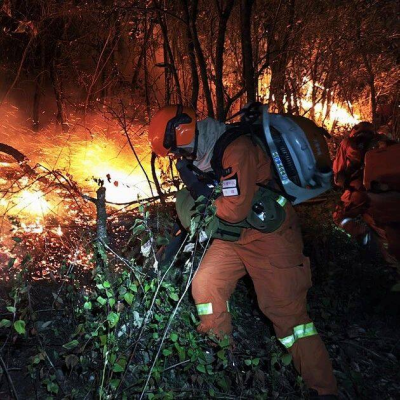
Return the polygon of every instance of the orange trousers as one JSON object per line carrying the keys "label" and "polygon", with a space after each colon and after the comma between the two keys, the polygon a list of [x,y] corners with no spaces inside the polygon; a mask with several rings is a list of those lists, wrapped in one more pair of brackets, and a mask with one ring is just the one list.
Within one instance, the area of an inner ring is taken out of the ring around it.
{"label": "orange trousers", "polygon": [[212,243],[201,264],[192,284],[192,292],[201,320],[198,330],[203,333],[214,333],[220,337],[232,332],[231,319],[227,303],[236,286],[238,280],[248,272],[253,281],[260,309],[273,323],[277,338],[286,341],[285,345],[293,357],[294,365],[309,388],[317,390],[320,395],[337,393],[337,386],[327,351],[320,337],[316,332],[303,338],[295,333],[301,327],[313,325],[307,313],[306,306],[307,291],[311,286],[311,274],[308,258],[302,254],[303,244],[297,217],[291,206],[287,206],[287,218],[279,230],[268,235],[254,230],[245,230],[238,242],[216,240]]}

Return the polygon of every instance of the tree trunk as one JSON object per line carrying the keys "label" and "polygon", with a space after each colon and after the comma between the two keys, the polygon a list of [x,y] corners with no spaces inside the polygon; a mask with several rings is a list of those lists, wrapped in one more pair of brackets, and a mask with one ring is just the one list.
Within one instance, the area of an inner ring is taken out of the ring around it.
{"label": "tree trunk", "polygon": [[216,0],[216,4],[219,11],[219,18],[217,39],[216,43],[215,66],[215,75],[216,97],[217,119],[220,121],[224,121],[226,116],[225,113],[225,100],[224,96],[223,73],[223,67],[224,63],[223,61],[225,41],[227,25],[228,20],[234,5],[235,0],[228,0],[227,4],[225,9],[220,9],[218,0]]}
{"label": "tree trunk", "polygon": [[155,162],[157,158],[157,155],[153,152],[152,151],[151,162],[151,168],[153,180],[156,187],[157,192],[159,197],[160,197],[161,204],[165,205],[165,201],[164,197],[156,172]]}
{"label": "tree trunk", "polygon": [[33,131],[37,132],[39,131],[40,111],[40,101],[42,93],[43,87],[43,73],[39,73],[35,80],[35,89],[33,101],[32,122],[32,127]]}
{"label": "tree trunk", "polygon": [[274,38],[275,31],[271,31],[268,42],[269,54],[267,58],[270,60],[270,64],[272,75],[271,74],[270,97],[270,102],[272,101],[272,97],[274,97],[274,101],[278,112],[284,112],[284,85],[288,56],[289,42],[292,35],[294,25],[295,5],[295,0],[290,0],[288,5],[289,9],[289,14],[287,27],[284,31],[285,33],[281,40]]}
{"label": "tree trunk", "polygon": [[187,25],[186,27],[187,43],[187,48],[189,60],[191,71],[192,91],[191,100],[191,106],[195,109],[197,109],[197,103],[199,92],[199,79],[197,67],[194,42],[189,24],[190,22],[190,16],[189,11],[188,0],[181,0],[183,8],[185,21]]}
{"label": "tree trunk", "polygon": [[203,91],[207,106],[207,110],[208,116],[214,118],[214,114],[213,103],[210,89],[208,79],[207,66],[201,46],[200,41],[198,35],[196,23],[198,6],[198,0],[193,0],[190,15],[190,21],[189,25],[191,31],[198,62],[199,64],[200,73],[202,84]]}
{"label": "tree trunk", "polygon": [[61,126],[63,132],[68,132],[69,128],[67,119],[67,115],[64,100],[63,88],[63,84],[62,79],[59,73],[57,63],[57,57],[54,57],[50,67],[51,77],[54,92],[56,100],[57,108],[57,121]]}
{"label": "tree trunk", "polygon": [[[143,62],[146,57],[147,48],[147,44],[153,30],[154,25],[152,20],[149,27],[146,31],[143,44],[142,49],[137,62],[133,75],[131,82],[131,92],[135,92],[138,80],[141,67]],[[146,18],[145,24],[147,27],[147,20]]]}
{"label": "tree trunk", "polygon": [[[181,104],[183,100],[181,88],[178,73],[177,71],[173,53],[169,42],[167,25],[165,18],[159,10],[161,8],[157,1],[154,0],[154,3],[158,11],[157,12],[158,22],[160,26],[163,35],[164,43],[165,64],[166,74],[169,69],[174,80],[176,91],[177,97],[177,101]],[[165,102],[168,104],[169,100]]]}
{"label": "tree trunk", "polygon": [[[144,47],[144,51],[142,52],[144,61],[144,89],[145,97],[146,109],[147,119],[150,124],[151,113],[151,109],[149,91],[148,69],[147,64],[147,51],[146,44]],[[153,28],[153,23],[150,24],[150,27],[148,31],[147,28],[147,18],[145,22],[146,34],[149,35]],[[147,42],[147,40],[144,41]]]}
{"label": "tree trunk", "polygon": [[33,113],[32,117],[33,125],[33,130],[38,133],[40,126],[40,101],[43,93],[43,89],[44,80],[46,65],[45,52],[45,48],[42,40],[40,43],[40,67],[37,75],[35,81],[35,90],[33,102]]}
{"label": "tree trunk", "polygon": [[164,66],[164,80],[165,96],[164,101],[166,105],[170,104],[171,100],[171,78],[170,76],[171,72],[169,66],[169,62],[168,51],[166,45],[166,41],[164,40],[163,46]]}
{"label": "tree trunk", "polygon": [[240,0],[240,12],[241,34],[242,57],[243,69],[243,76],[246,90],[247,94],[247,103],[256,101],[256,85],[253,58],[251,34],[251,22],[252,8],[255,0]]}

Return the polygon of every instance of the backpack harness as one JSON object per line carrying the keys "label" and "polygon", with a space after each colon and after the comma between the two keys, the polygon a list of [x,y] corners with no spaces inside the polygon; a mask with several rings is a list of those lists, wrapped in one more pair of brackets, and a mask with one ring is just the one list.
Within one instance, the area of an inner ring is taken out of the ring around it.
{"label": "backpack harness", "polygon": [[[283,223],[286,217],[285,205],[288,201],[288,199],[272,187],[258,184],[259,187],[254,196],[252,201],[252,205],[248,215],[244,220],[234,224],[223,220],[215,216],[206,228],[206,232],[207,236],[228,241],[237,241],[240,237],[242,229],[247,228],[255,229],[264,233],[271,233],[277,230]],[[221,178],[228,176],[232,172],[230,167],[223,168],[222,161],[225,150],[235,140],[244,135],[250,137],[253,143],[261,147],[264,152],[268,154],[266,146],[250,124],[243,122],[229,128],[217,141],[214,147],[211,161],[211,165],[213,169],[213,177],[215,182],[219,182]],[[187,229],[190,224],[191,217],[195,212],[195,202],[186,189],[182,189],[177,196],[177,212],[183,226]],[[202,174],[201,175],[210,180],[210,173]],[[196,168],[192,168],[195,172],[199,172]]]}

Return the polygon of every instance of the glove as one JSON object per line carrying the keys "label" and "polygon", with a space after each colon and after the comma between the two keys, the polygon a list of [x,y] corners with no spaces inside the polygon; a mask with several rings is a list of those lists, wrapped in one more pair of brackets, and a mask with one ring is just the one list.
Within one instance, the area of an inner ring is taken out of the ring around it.
{"label": "glove", "polygon": [[181,159],[177,162],[176,167],[183,182],[187,187],[192,197],[196,200],[198,197],[203,196],[208,199],[211,195],[213,190],[206,184],[198,179],[197,175],[188,167],[192,164],[188,160],[184,159]]}
{"label": "glove", "polygon": [[189,161],[185,159],[181,159],[176,163],[176,167],[183,182],[188,188],[190,191],[190,189],[195,183],[199,182],[198,178],[192,170],[190,170],[188,166],[190,165]]}

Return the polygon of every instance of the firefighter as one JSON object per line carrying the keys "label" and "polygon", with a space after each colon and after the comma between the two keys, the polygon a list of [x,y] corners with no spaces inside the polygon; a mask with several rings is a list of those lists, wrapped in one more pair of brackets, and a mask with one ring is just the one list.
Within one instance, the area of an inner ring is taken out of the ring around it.
{"label": "firefighter", "polygon": [[[344,190],[340,203],[333,214],[333,219],[335,223],[362,244],[367,245],[372,238],[377,241],[382,255],[388,263],[397,267],[398,262],[392,251],[389,251],[390,247],[387,229],[388,225],[381,222],[373,215],[377,215],[376,203],[382,207],[384,203],[375,201],[376,196],[384,201],[383,195],[374,196],[371,191],[382,192],[384,184],[371,190],[367,191],[364,185],[365,158],[367,153],[373,149],[384,149],[396,143],[383,135],[377,135],[372,124],[368,122],[361,122],[352,128],[348,138],[342,140],[333,164],[334,178],[335,184]],[[394,169],[394,166],[386,165],[387,169]],[[380,162],[386,163],[385,156]],[[386,213],[383,208],[379,214]],[[374,183],[379,185],[379,181]]]}
{"label": "firefighter", "polygon": [[[192,286],[192,293],[200,319],[199,332],[206,334],[212,333],[221,338],[231,334],[232,328],[228,301],[239,279],[248,273],[253,281],[260,309],[273,323],[277,337],[293,356],[294,365],[317,399],[336,399],[337,387],[328,353],[312,321],[307,313],[306,295],[311,285],[311,276],[309,259],[303,255],[303,245],[298,218],[290,203],[280,196],[285,217],[277,230],[271,233],[264,233],[255,229],[243,228],[237,241],[214,239],[196,273]],[[205,173],[212,172],[213,150],[218,140],[227,129],[224,123],[208,118],[197,122],[194,110],[178,105],[161,108],[152,119],[149,129],[149,138],[153,151],[160,156],[173,155],[181,158],[177,163],[177,168],[192,197],[210,196],[212,189],[193,173],[193,166]],[[244,219],[249,212],[253,198],[259,189],[258,184],[267,184],[272,180],[271,161],[264,152],[246,136],[241,136],[228,145],[223,155],[222,163],[225,173],[221,178],[223,194],[215,200],[216,214],[221,221],[234,224]]]}

